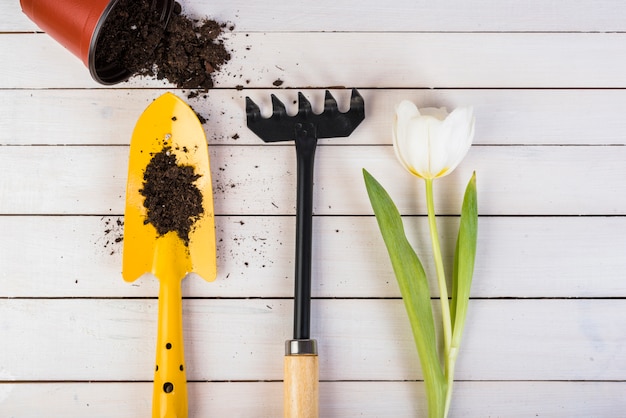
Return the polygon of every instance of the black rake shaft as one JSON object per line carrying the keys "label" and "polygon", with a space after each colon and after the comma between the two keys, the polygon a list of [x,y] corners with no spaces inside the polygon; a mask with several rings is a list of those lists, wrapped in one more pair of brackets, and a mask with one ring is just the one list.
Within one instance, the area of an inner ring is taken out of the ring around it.
{"label": "black rake shaft", "polygon": [[297,186],[296,221],[296,248],[295,271],[294,306],[294,339],[310,339],[310,308],[311,286],[312,244],[312,219],[313,197],[314,160],[317,143],[315,125],[297,123],[295,129],[295,139],[297,159]]}
{"label": "black rake shaft", "polygon": [[348,112],[340,112],[335,99],[327,90],[325,94],[324,111],[319,114],[313,113],[311,105],[302,93],[298,93],[299,103],[297,115],[288,115],[284,104],[271,94],[273,112],[270,118],[263,118],[260,109],[250,98],[246,97],[247,126],[265,142],[295,141],[297,164],[296,243],[294,309],[294,340],[310,340],[310,316],[312,247],[312,230],[314,159],[318,138],[348,137],[365,117],[363,97],[354,88],[351,95],[350,106]]}

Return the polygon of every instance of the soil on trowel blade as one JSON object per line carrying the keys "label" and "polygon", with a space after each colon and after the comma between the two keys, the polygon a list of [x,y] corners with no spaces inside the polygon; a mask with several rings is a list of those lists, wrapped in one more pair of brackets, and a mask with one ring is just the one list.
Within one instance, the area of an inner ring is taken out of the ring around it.
{"label": "soil on trowel blade", "polygon": [[116,62],[121,64],[134,75],[150,76],[162,80],[166,80],[180,88],[207,90],[213,86],[213,77],[230,58],[230,53],[226,50],[221,36],[228,25],[209,19],[193,19],[183,14],[180,4],[176,3],[172,14],[166,29],[159,20],[159,15],[151,6],[152,0],[119,0],[110,13],[101,31],[95,51],[95,59],[98,65]]}
{"label": "soil on trowel blade", "polygon": [[189,235],[195,223],[203,212],[202,199],[202,194],[194,182],[201,176],[195,173],[193,165],[179,165],[176,160],[176,156],[169,146],[165,146],[160,152],[153,155],[145,170],[143,187],[139,192],[145,197],[144,206],[147,210],[147,217],[144,223],[153,225],[160,236],[174,230],[187,246],[189,242]]}

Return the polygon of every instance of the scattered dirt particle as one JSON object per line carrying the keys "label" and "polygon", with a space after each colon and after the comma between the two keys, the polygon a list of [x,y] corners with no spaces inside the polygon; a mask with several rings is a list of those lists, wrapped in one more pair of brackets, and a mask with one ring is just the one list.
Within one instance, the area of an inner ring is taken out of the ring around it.
{"label": "scattered dirt particle", "polygon": [[274,86],[278,87],[283,85],[284,81],[280,79],[276,79],[273,83]]}
{"label": "scattered dirt particle", "polygon": [[[207,118],[206,118],[192,107],[192,106],[189,107],[193,110],[201,124],[205,124],[207,122]],[[191,95],[195,92],[192,92],[188,94]],[[193,97],[195,97],[194,95]]]}
{"label": "scattered dirt particle", "polygon": [[202,114],[197,113],[197,116],[201,124],[205,124],[207,121],[207,119],[201,115]]}
{"label": "scattered dirt particle", "polygon": [[119,218],[107,217],[103,217],[100,219],[104,221],[104,236],[101,238],[104,243],[102,248],[109,249],[110,255],[112,255],[121,250],[119,245],[123,240],[123,228],[124,222]]}

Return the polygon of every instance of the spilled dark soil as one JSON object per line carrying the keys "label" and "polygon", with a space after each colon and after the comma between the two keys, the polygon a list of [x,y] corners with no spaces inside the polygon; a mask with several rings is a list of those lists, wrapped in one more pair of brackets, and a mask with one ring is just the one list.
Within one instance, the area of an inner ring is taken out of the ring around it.
{"label": "spilled dark soil", "polygon": [[192,18],[184,14],[181,5],[176,3],[168,24],[164,27],[158,11],[153,8],[151,0],[119,0],[110,13],[101,31],[95,51],[95,59],[98,66],[110,63],[119,63],[132,74],[153,77],[160,80],[165,80],[179,88],[206,90],[213,87],[213,77],[231,57],[225,46],[221,37],[226,30],[233,30],[232,26],[207,18],[199,19]]}

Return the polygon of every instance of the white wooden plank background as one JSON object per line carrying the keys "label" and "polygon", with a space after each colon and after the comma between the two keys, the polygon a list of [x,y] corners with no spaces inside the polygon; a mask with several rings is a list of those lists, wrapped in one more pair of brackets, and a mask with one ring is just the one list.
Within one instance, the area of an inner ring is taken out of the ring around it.
{"label": "white wooden plank background", "polygon": [[[269,111],[269,94],[275,93],[289,105],[302,90],[317,107],[329,86],[343,107],[350,93],[337,87],[358,87],[367,102],[367,119],[350,138],[321,140],[316,162],[314,235],[313,332],[321,347],[321,417],[423,417],[426,411],[420,370],[399,293],[362,185],[361,168],[367,168],[388,188],[403,214],[411,239],[432,273],[422,184],[405,173],[394,160],[389,130],[395,104],[406,97],[421,106],[476,106],[476,144],[458,170],[436,184],[444,251],[450,265],[462,189],[473,169],[478,173],[480,226],[478,256],[466,335],[460,359],[451,417],[623,417],[626,387],[626,117],[626,4],[619,0],[444,1],[436,2],[399,0],[390,5],[372,1],[294,1],[277,6],[239,1],[183,0],[185,11],[235,23],[235,30],[224,37],[234,56],[217,81],[217,88],[189,103],[205,117],[212,166],[218,247],[218,279],[211,284],[192,276],[184,281],[184,306],[191,416],[274,417],[282,416],[282,347],[291,330],[295,196],[295,159],[292,145],[266,146],[245,128],[244,99],[248,95]],[[153,80],[135,79],[112,88],[94,84],[82,64],[22,15],[18,1],[10,1],[0,15],[0,333],[0,417],[133,417],[149,415],[156,320],[156,282],[147,276],[130,285],[121,279],[121,241],[128,143],[136,119],[152,100],[167,90],[185,97],[185,93]]]}

